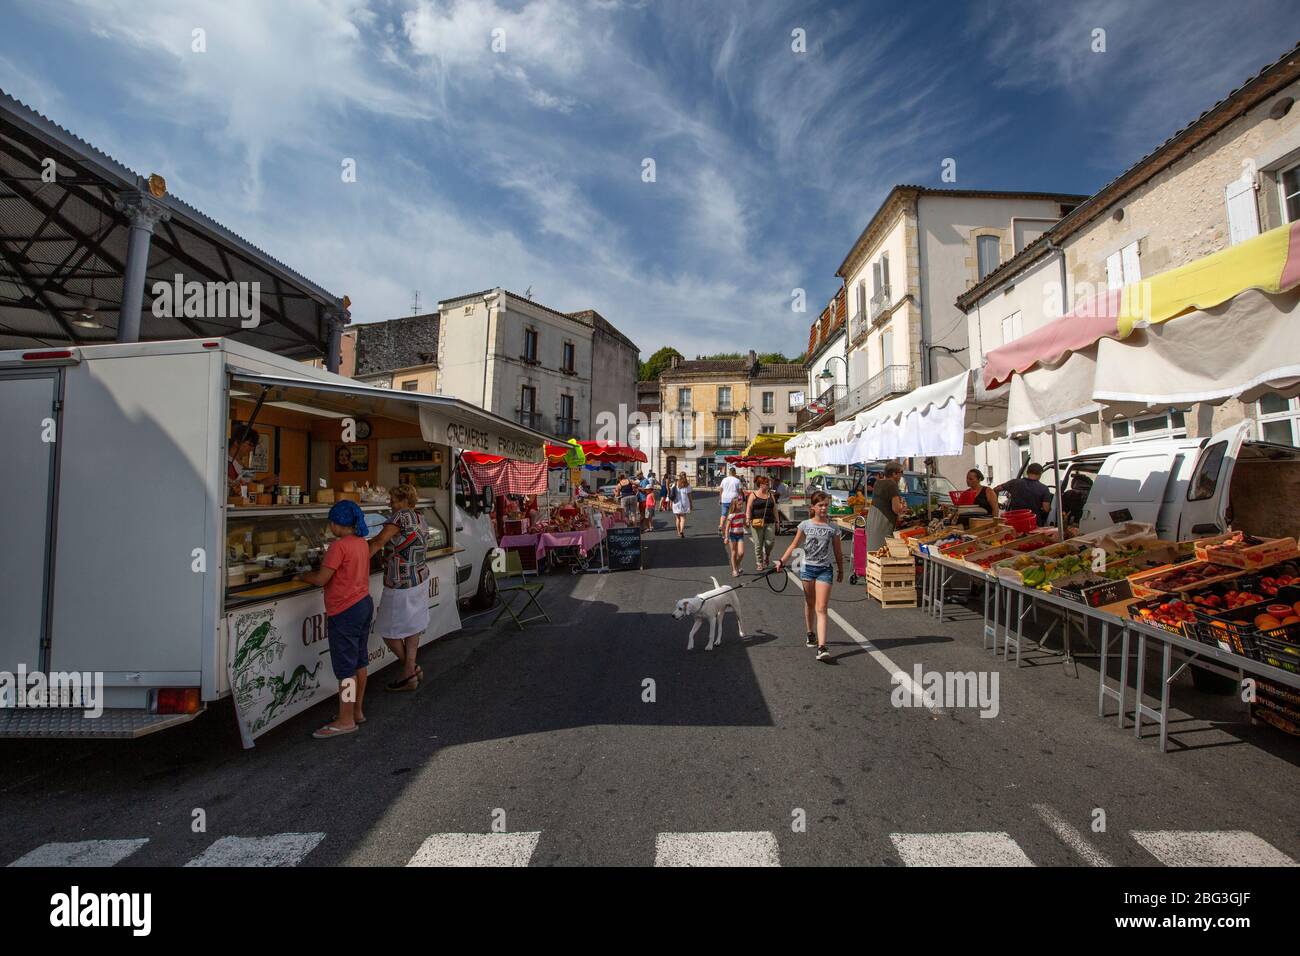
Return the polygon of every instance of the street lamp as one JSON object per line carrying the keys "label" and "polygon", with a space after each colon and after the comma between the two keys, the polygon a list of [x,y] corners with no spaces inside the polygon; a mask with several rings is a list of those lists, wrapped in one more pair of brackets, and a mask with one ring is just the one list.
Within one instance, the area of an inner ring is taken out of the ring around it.
{"label": "street lamp", "polygon": [[848,389],[849,367],[845,357],[837,355],[831,355],[826,360],[823,370],[816,378],[833,384],[836,377],[830,368],[830,363],[837,360],[845,364],[845,377],[846,393]]}

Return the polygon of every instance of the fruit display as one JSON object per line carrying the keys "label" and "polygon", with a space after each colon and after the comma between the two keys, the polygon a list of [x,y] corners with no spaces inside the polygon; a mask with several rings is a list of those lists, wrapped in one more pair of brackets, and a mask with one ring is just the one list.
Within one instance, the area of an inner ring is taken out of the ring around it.
{"label": "fruit display", "polygon": [[1031,552],[1054,543],[1059,539],[1056,530],[1038,532],[1012,541],[1008,546],[1022,553]]}
{"label": "fruit display", "polygon": [[1240,569],[1201,561],[1192,561],[1165,569],[1159,568],[1132,577],[1135,592],[1141,596],[1154,596],[1149,592],[1185,592],[1215,582],[1241,574]]}
{"label": "fruit display", "polygon": [[1135,602],[1128,607],[1130,617],[1179,634],[1184,634],[1187,625],[1194,624],[1197,620],[1195,612],[1189,604],[1180,599],[1163,600],[1158,598],[1149,600]]}
{"label": "fruit display", "polygon": [[1291,537],[1269,539],[1259,537],[1240,531],[1223,535],[1198,541],[1195,545],[1197,556],[1203,559],[1242,568],[1253,569],[1261,568],[1297,555],[1296,539]]}
{"label": "fruit display", "polygon": [[1002,547],[984,551],[977,551],[964,556],[963,560],[969,564],[975,565],[986,571],[990,569],[993,564],[1016,556],[1016,552],[1006,547]]}

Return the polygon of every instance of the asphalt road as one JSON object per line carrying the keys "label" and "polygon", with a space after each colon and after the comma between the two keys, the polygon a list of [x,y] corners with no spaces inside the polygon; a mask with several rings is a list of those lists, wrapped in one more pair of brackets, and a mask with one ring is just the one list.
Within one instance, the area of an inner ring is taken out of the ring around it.
{"label": "asphalt road", "polygon": [[[547,577],[541,601],[554,621],[519,632],[480,616],[421,653],[429,680],[417,695],[370,692],[365,728],[351,737],[316,742],[309,733],[329,716],[328,704],[314,708],[242,751],[230,712],[217,710],[184,727],[131,742],[0,740],[0,861],[177,865],[193,861],[368,865],[449,862],[621,865],[692,862],[823,864],[1023,863],[1043,866],[1285,862],[1300,859],[1300,743],[1264,727],[1250,727],[1240,703],[1195,692],[1185,674],[1174,687],[1174,745],[1169,754],[1096,716],[1097,676],[1084,662],[1076,679],[1051,655],[1031,653],[1019,671],[981,650],[978,613],[960,611],[941,625],[917,610],[882,610],[857,587],[836,584],[831,605],[848,627],[833,626],[831,664],[818,663],[804,644],[800,593],[794,584],[778,595],[757,580],[740,593],[747,635],[742,641],[730,616],[719,648],[686,652],[687,622],[672,619],[673,603],[729,576],[716,532],[716,498],[701,496],[685,541],[664,529],[647,535],[644,571]],[[928,671],[998,674],[998,716],[983,719],[975,708],[896,707],[890,665],[910,675],[918,662]]]}

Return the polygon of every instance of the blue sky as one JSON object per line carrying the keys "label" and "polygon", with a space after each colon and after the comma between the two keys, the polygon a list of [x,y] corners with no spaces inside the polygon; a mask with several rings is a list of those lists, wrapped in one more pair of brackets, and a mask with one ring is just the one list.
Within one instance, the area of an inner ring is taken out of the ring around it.
{"label": "blue sky", "polygon": [[[170,190],[329,290],[352,297],[354,322],[409,315],[413,289],[426,309],[442,298],[502,285],[563,311],[596,308],[649,353],[666,343],[688,354],[750,348],[800,353],[812,319],[839,285],[833,273],[873,211],[894,183],[939,185],[942,160],[957,160],[957,187],[1092,192],[1292,45],[1295,7],[1285,2],[1137,2],[845,3],[438,0],[8,0],[0,40],[0,87],[142,173],[163,173]],[[790,309],[794,288],[807,290],[808,312]],[[356,159],[357,182],[342,182],[343,159]],[[655,159],[656,182],[642,182],[642,160]],[[791,50],[794,29],[806,31],[806,53]],[[206,53],[191,50],[195,28],[206,31]],[[1090,49],[1097,28],[1106,30],[1104,54]]]}

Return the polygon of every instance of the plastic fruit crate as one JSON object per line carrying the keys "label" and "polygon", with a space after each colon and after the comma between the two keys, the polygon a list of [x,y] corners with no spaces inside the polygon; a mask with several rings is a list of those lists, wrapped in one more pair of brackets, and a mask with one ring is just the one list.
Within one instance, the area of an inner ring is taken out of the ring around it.
{"label": "plastic fruit crate", "polygon": [[1128,605],[1127,611],[1130,618],[1170,632],[1182,636],[1188,636],[1188,625],[1194,623],[1193,621],[1184,622],[1176,626],[1171,623],[1159,620],[1153,617],[1143,616],[1142,611],[1158,608],[1161,604],[1170,604],[1180,599],[1173,595],[1165,595],[1160,597],[1136,601]]}

